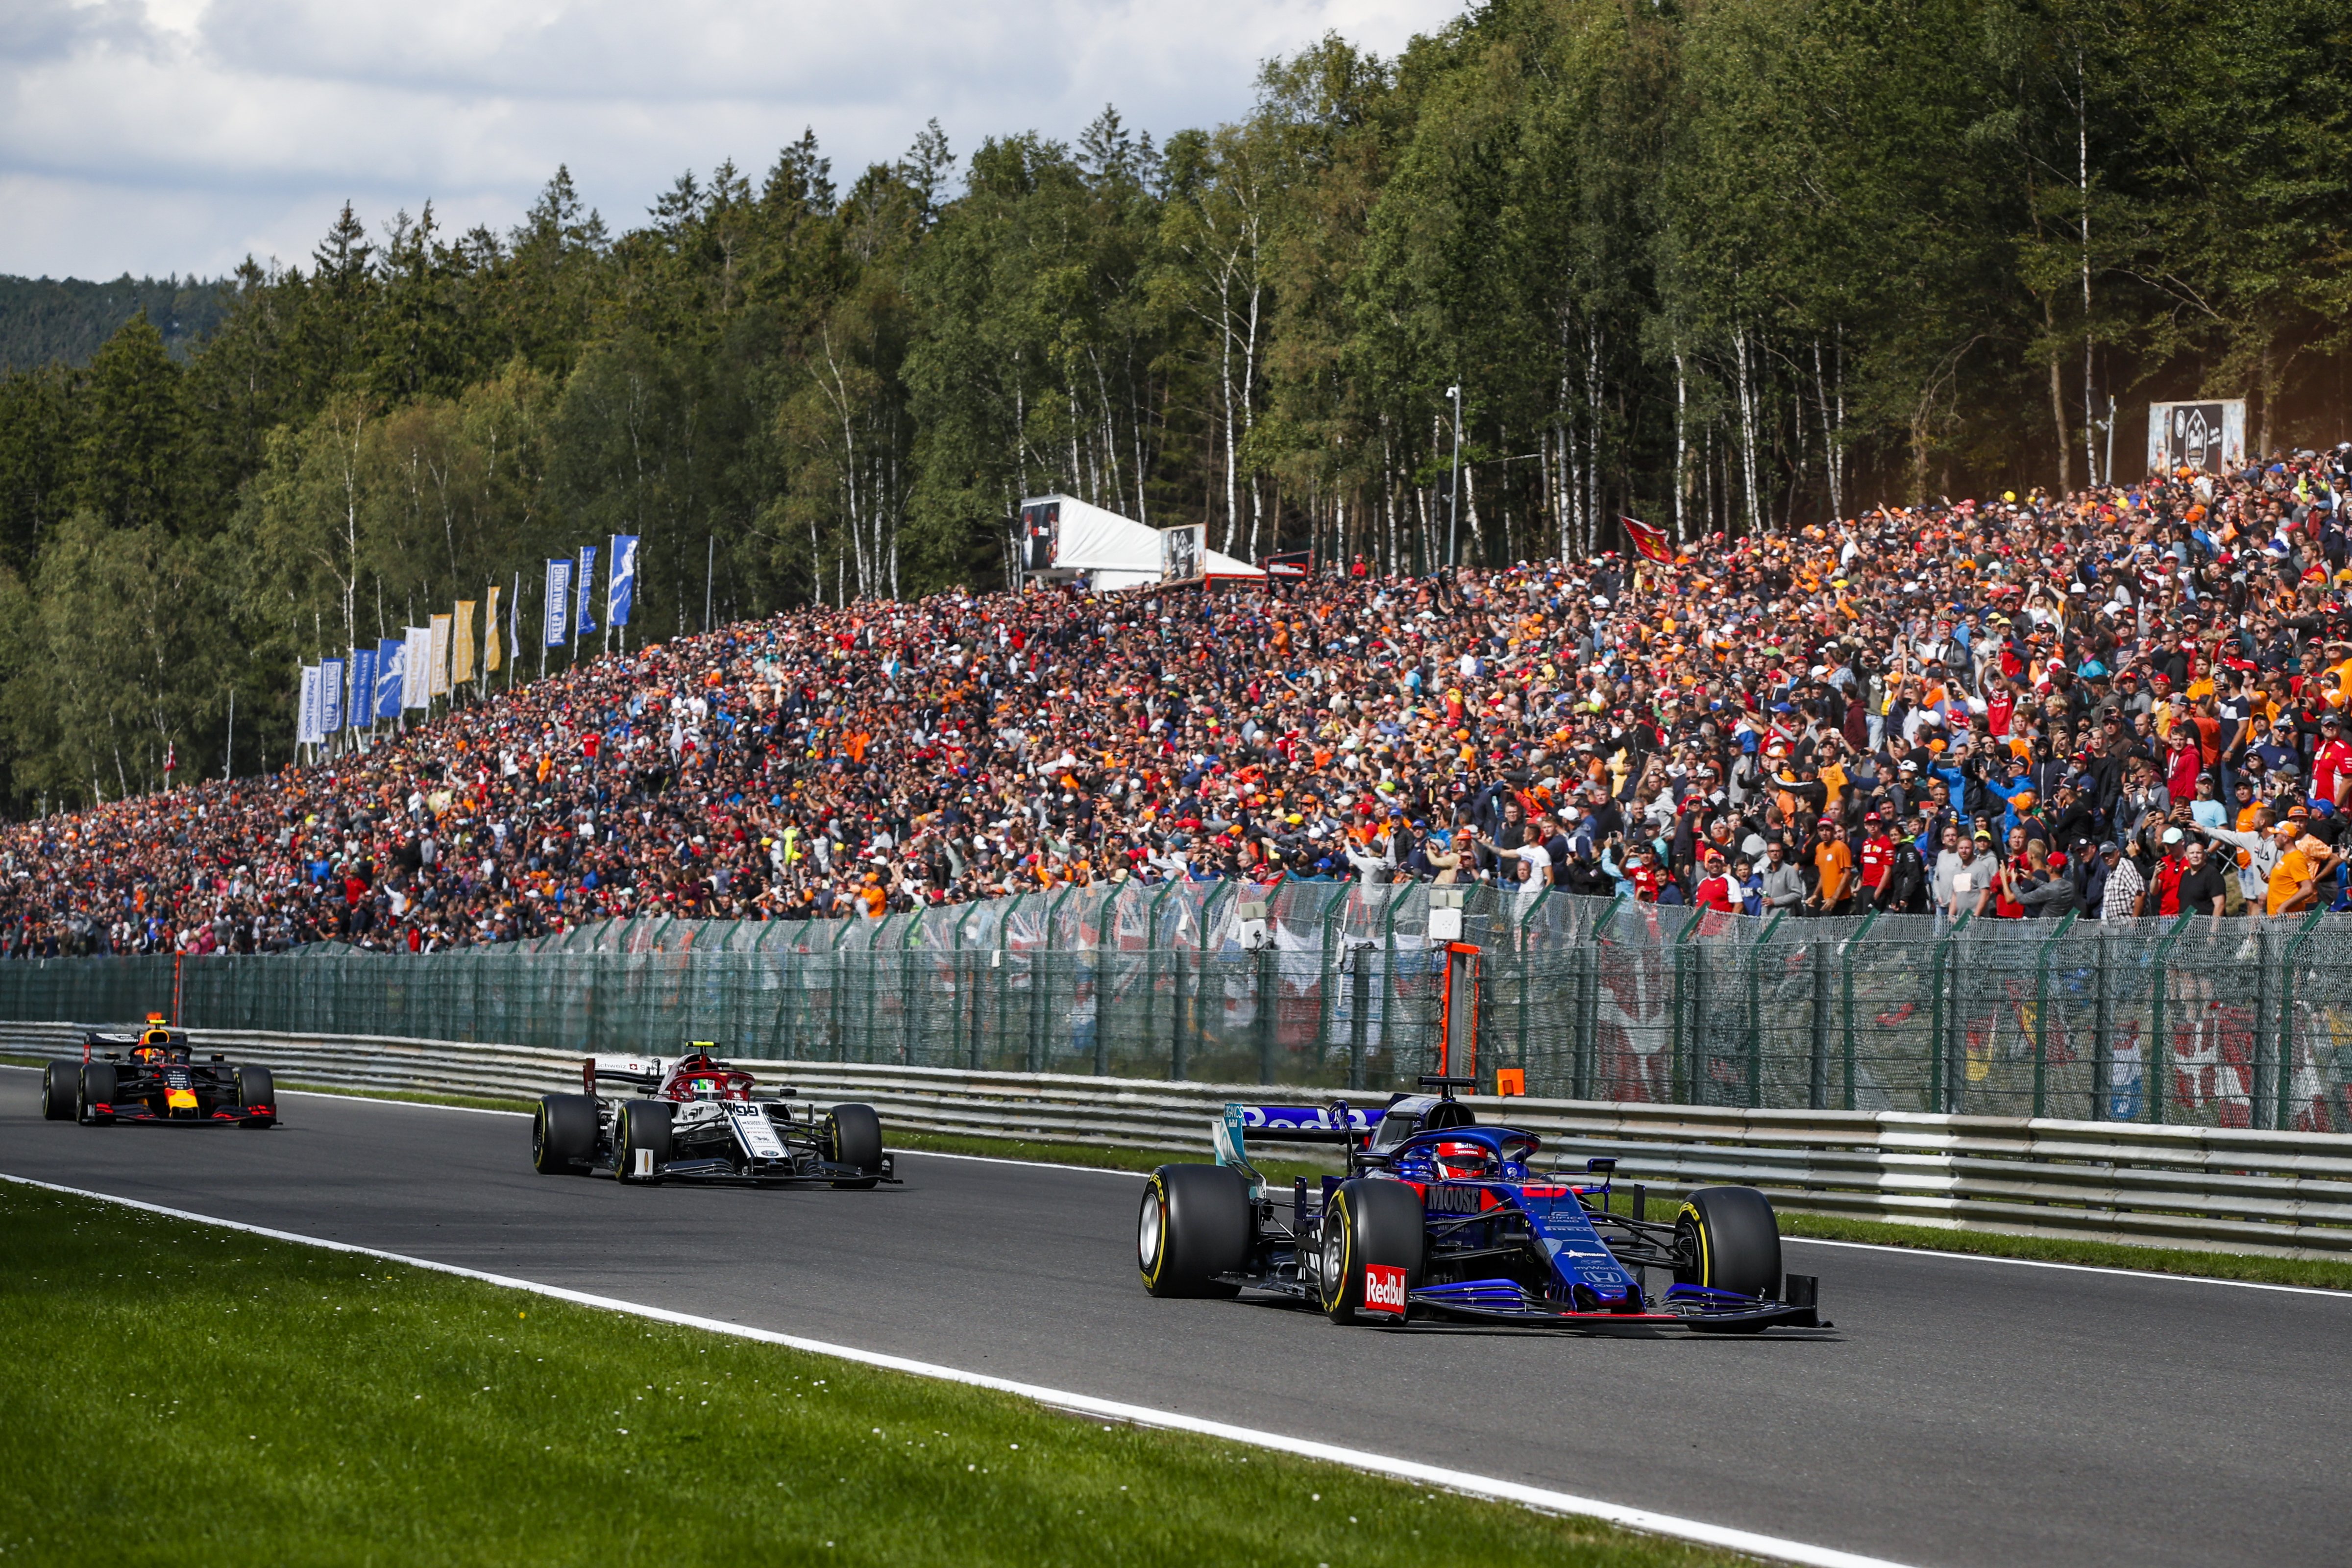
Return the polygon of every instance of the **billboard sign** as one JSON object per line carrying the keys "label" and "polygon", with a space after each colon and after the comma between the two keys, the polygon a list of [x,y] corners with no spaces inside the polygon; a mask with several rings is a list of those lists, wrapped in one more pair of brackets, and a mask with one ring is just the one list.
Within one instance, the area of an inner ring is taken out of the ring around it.
{"label": "billboard sign", "polygon": [[2244,460],[2246,401],[2240,399],[2186,402],[2153,403],[2149,405],[2147,463],[2149,472],[2173,473],[2184,468],[2199,472],[2214,472]]}
{"label": "billboard sign", "polygon": [[1203,576],[1206,559],[1206,524],[1189,524],[1160,529],[1160,579],[1163,584],[1180,584],[1198,581]]}
{"label": "billboard sign", "polygon": [[1060,517],[1059,500],[1041,500],[1024,503],[1021,513],[1020,558],[1023,573],[1039,573],[1052,570],[1055,564]]}

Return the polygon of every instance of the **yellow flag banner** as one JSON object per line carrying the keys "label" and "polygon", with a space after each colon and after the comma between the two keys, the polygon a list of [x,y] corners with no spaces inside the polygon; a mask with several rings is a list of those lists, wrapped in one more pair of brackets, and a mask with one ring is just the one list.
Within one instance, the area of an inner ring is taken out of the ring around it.
{"label": "yellow flag banner", "polygon": [[451,653],[451,679],[453,684],[471,681],[475,675],[475,601],[457,601],[456,605]]}
{"label": "yellow flag banner", "polygon": [[502,667],[503,649],[499,628],[500,587],[493,584],[487,592],[486,635],[484,644],[484,669],[486,674],[498,672]]}

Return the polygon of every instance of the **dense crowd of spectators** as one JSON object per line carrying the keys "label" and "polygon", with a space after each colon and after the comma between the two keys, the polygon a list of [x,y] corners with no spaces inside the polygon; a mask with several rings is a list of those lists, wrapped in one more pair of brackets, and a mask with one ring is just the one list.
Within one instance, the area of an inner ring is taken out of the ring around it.
{"label": "dense crowd of spectators", "polygon": [[2352,762],[2344,707],[2352,685],[2352,447],[2085,493],[1877,510],[1839,525],[1689,544],[1672,565],[1617,556],[1391,579],[1356,562],[1285,587],[1146,590],[1097,597],[1067,586],[809,609],[593,660],[264,778],[209,783],[8,826],[0,838],[0,946],[12,957],[97,952],[272,950],[320,940],[416,951],[506,941],[619,915],[794,920],[900,910],[1076,882],[1284,877],[1472,880],[1801,916],[1888,910],[1990,918],[2288,911],[2344,905]]}

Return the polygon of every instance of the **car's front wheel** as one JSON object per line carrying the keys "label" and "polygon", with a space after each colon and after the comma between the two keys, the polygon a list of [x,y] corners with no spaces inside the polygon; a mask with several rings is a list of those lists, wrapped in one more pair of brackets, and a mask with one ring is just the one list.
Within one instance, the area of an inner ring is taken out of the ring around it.
{"label": "car's front wheel", "polygon": [[91,1063],[80,1067],[78,1078],[77,1120],[86,1125],[110,1124],[114,1119],[111,1109],[119,1093],[119,1079],[116,1068],[110,1064]]}
{"label": "car's front wheel", "polygon": [[1318,1268],[1322,1308],[1335,1323],[1352,1324],[1381,1314],[1401,1322],[1408,1317],[1410,1290],[1420,1281],[1427,1226],[1421,1194],[1402,1182],[1357,1178],[1337,1188],[1323,1215]]}
{"label": "car's front wheel", "polygon": [[76,1060],[55,1060],[48,1063],[44,1070],[40,1108],[45,1120],[73,1120],[76,1114],[79,1083],[82,1064]]}
{"label": "car's front wheel", "polygon": [[673,1103],[651,1099],[625,1100],[617,1113],[613,1135],[616,1178],[623,1180],[658,1180],[660,1169],[673,1158]]}
{"label": "car's front wheel", "polygon": [[274,1076],[269,1068],[255,1066],[241,1066],[236,1069],[236,1086],[240,1108],[248,1112],[243,1125],[255,1128],[268,1128],[275,1124],[275,1099]]}
{"label": "car's front wheel", "polygon": [[840,1181],[832,1184],[835,1188],[871,1189],[877,1184],[882,1170],[882,1138],[878,1117],[870,1106],[858,1103],[835,1105],[826,1118],[824,1137],[829,1161],[872,1173],[866,1179]]}
{"label": "car's front wheel", "polygon": [[[1780,1280],[1780,1247],[1776,1216],[1768,1199],[1754,1187],[1717,1186],[1696,1189],[1687,1196],[1677,1215],[1675,1282],[1762,1299],[1775,1298]],[[1751,1330],[1761,1325],[1722,1325],[1727,1331]]]}

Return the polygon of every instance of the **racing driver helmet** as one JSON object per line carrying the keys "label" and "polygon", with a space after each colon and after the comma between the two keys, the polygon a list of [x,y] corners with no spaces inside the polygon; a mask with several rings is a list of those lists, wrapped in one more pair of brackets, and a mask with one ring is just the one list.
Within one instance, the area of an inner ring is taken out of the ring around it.
{"label": "racing driver helmet", "polygon": [[1493,1152],[1484,1143],[1470,1140],[1448,1140],[1435,1145],[1432,1152],[1432,1158],[1440,1178],[1461,1180],[1484,1179],[1493,1174]]}

